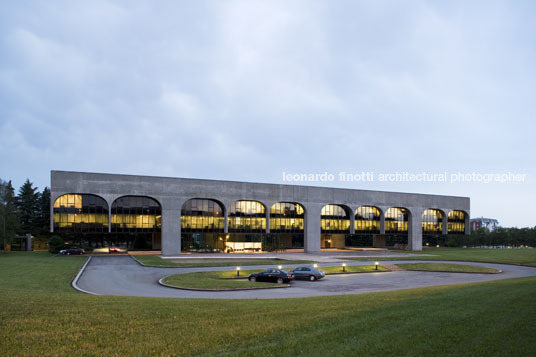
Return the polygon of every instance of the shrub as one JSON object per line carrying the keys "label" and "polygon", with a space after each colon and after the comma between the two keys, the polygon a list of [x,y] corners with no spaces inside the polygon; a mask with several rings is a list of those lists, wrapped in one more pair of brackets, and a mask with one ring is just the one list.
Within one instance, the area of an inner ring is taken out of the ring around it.
{"label": "shrub", "polygon": [[50,237],[48,241],[49,251],[52,253],[58,253],[64,246],[64,241],[61,237],[57,235],[54,235]]}

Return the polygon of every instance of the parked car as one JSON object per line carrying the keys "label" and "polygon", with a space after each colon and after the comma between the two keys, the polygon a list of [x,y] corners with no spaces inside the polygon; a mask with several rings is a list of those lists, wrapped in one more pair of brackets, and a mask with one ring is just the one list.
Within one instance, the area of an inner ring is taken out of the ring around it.
{"label": "parked car", "polygon": [[266,269],[265,271],[257,273],[250,274],[248,278],[251,282],[259,281],[268,282],[275,282],[281,284],[284,282],[287,283],[294,279],[294,275],[290,272],[280,269]]}
{"label": "parked car", "polygon": [[60,254],[65,255],[80,255],[85,254],[85,250],[81,248],[78,248],[75,247],[71,248],[60,250]]}
{"label": "parked car", "polygon": [[109,246],[108,249],[109,253],[115,253],[120,252],[120,250],[117,246],[113,245],[111,246]]}
{"label": "parked car", "polygon": [[321,279],[326,276],[324,272],[313,267],[298,267],[293,270],[290,272],[294,274],[296,280],[297,279],[304,279],[312,281],[316,280]]}

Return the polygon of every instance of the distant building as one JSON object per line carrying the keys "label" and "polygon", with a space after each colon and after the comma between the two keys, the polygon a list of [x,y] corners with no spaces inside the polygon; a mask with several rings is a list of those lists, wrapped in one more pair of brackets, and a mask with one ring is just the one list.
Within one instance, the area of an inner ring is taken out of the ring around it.
{"label": "distant building", "polygon": [[477,230],[481,228],[486,228],[490,231],[492,231],[499,227],[499,223],[498,220],[489,218],[479,217],[481,218],[474,218],[470,220],[470,222],[472,230]]}

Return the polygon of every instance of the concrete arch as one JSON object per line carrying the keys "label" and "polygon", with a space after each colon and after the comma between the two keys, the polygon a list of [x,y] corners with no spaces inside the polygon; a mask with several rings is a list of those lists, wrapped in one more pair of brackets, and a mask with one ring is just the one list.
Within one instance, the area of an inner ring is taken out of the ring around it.
{"label": "concrete arch", "polygon": [[[354,220],[353,226],[354,230],[351,229],[351,233],[363,232],[363,227],[358,227],[362,229],[357,229],[358,221],[375,221],[379,222],[377,229],[371,229],[371,233],[377,233],[381,234],[385,233],[385,217],[384,212],[381,207],[373,205],[361,205],[356,208],[353,212]],[[378,220],[364,219],[365,220],[358,219],[358,214],[362,215],[363,213],[370,214],[370,212],[363,212],[363,208],[371,208],[377,210],[378,216]],[[383,233],[382,231],[383,228]]]}
{"label": "concrete arch", "polygon": [[[454,210],[449,210],[447,217],[447,234],[470,234],[470,218],[469,214],[466,210],[460,209]],[[456,223],[460,223],[460,219],[456,217],[452,217],[458,212],[463,214],[463,227]]]}

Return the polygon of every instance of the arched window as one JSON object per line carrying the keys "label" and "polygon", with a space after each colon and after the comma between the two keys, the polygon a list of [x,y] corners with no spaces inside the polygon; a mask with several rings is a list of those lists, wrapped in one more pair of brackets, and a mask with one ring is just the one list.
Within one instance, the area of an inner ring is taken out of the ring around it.
{"label": "arched window", "polygon": [[362,206],[357,208],[355,212],[355,233],[365,233],[369,234],[371,233],[375,234],[380,233],[380,222],[381,216],[380,211],[377,207],[371,206]]}
{"label": "arched window", "polygon": [[274,204],[273,204],[270,210],[270,233],[303,233],[304,229],[304,208],[299,203],[279,202]]}
{"label": "arched window", "polygon": [[328,204],[323,207],[321,213],[321,233],[342,233],[349,232],[350,225],[350,221],[346,209],[341,206],[332,204]]}
{"label": "arched window", "polygon": [[181,230],[184,232],[223,232],[224,228],[224,213],[222,205],[214,200],[208,199],[191,199],[186,201],[182,207],[181,214]]}
{"label": "arched window", "polygon": [[123,196],[113,201],[111,212],[111,228],[112,232],[120,233],[133,232],[139,232],[152,233],[161,231],[161,206],[155,199],[143,196]]}
{"label": "arched window", "polygon": [[55,200],[53,208],[54,218],[54,231],[59,232],[86,232],[95,233],[108,232],[108,205],[104,199],[98,196],[90,194],[66,194],[59,197]]}
{"label": "arched window", "polygon": [[256,201],[238,200],[232,204],[229,211],[228,218],[229,232],[264,232],[266,228],[266,218],[264,205]]}
{"label": "arched window", "polygon": [[441,211],[436,209],[425,209],[422,215],[422,230],[423,234],[441,234],[442,230],[443,222],[442,224],[443,215]]}
{"label": "arched window", "polygon": [[448,227],[448,233],[453,233],[457,234],[464,233],[465,231],[465,220],[466,216],[465,212],[464,212],[460,210],[454,210],[450,212],[449,212],[447,220],[448,220],[447,229]]}
{"label": "arched window", "polygon": [[408,210],[404,208],[393,207],[386,210],[385,215],[385,234],[395,234],[406,233],[407,235],[408,229],[408,220],[409,214]]}

